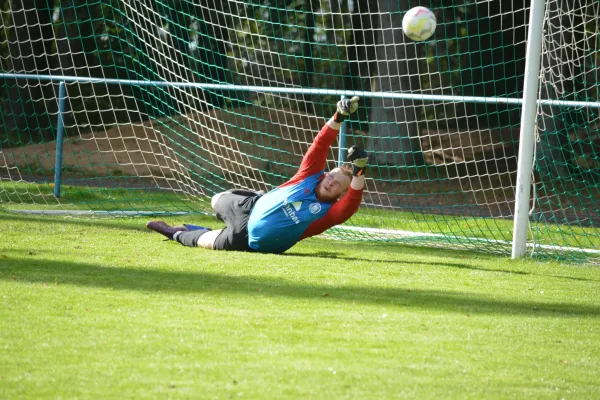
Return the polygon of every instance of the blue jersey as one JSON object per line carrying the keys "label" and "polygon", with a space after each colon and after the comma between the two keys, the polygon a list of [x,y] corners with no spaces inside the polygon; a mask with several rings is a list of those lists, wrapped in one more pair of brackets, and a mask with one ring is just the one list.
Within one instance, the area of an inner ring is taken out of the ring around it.
{"label": "blue jersey", "polygon": [[316,197],[315,189],[324,175],[322,171],[298,181],[293,181],[266,194],[259,199],[252,210],[248,223],[249,247],[260,252],[277,253],[282,253],[298,242],[304,232],[311,223],[324,216],[330,209],[333,203],[320,202]]}

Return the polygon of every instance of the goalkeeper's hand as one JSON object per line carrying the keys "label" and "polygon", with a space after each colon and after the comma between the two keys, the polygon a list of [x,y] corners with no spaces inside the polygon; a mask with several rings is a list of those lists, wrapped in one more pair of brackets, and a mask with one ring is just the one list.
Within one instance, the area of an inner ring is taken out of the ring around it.
{"label": "goalkeeper's hand", "polygon": [[353,176],[359,177],[363,175],[366,170],[366,166],[368,162],[368,154],[363,148],[353,145],[348,150],[347,157],[347,161],[352,162],[353,168]]}
{"label": "goalkeeper's hand", "polygon": [[333,117],[336,122],[341,123],[351,114],[358,109],[358,103],[360,99],[358,96],[355,96],[350,99],[344,99],[337,102],[337,110]]}

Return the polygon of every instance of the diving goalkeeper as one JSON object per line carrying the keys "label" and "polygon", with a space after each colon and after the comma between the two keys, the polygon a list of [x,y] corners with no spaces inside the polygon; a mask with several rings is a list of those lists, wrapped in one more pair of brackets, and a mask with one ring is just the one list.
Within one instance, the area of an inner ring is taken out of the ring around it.
{"label": "diving goalkeeper", "polygon": [[218,250],[254,251],[268,253],[282,253],[303,239],[320,234],[331,227],[343,223],[357,211],[362,200],[368,154],[362,149],[353,145],[348,152],[348,163],[325,173],[326,159],[330,147],[338,135],[341,124],[350,114],[357,110],[359,97],[338,101],[336,113],[323,127],[304,156],[298,172],[288,181],[277,188],[265,194],[246,190],[232,190],[217,194],[212,198],[211,203],[218,219],[226,223],[225,229],[215,230],[189,225],[181,226],[170,226],[162,221],[149,221],[146,226],[150,229],[159,233],[186,246]]}

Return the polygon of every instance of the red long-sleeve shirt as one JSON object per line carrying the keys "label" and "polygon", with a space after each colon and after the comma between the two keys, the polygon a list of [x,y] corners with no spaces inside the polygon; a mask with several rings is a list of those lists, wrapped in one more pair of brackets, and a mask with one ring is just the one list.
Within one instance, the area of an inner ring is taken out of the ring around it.
{"label": "red long-sleeve shirt", "polygon": [[[307,152],[304,156],[298,171],[292,178],[281,186],[282,187],[294,184],[324,170],[327,156],[330,147],[338,135],[339,131],[325,124],[315,138],[312,144]],[[341,224],[350,218],[359,208],[362,199],[363,189],[357,190],[349,187],[345,195],[339,200],[333,204],[329,210],[324,216],[310,224],[302,235],[300,240],[320,234],[333,226]]]}

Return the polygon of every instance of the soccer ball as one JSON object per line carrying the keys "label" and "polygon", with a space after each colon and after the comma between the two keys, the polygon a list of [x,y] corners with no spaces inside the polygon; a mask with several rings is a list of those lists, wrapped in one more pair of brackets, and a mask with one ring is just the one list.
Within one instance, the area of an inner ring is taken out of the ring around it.
{"label": "soccer ball", "polygon": [[417,41],[424,41],[432,36],[436,27],[436,18],[432,11],[425,7],[419,6],[411,9],[403,16],[402,27],[405,34],[411,39]]}

